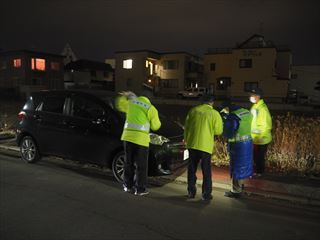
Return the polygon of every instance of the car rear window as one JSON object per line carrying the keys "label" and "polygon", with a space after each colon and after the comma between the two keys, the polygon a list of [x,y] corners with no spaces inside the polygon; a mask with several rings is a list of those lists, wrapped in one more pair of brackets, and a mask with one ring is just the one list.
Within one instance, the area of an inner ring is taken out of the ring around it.
{"label": "car rear window", "polygon": [[65,98],[61,96],[49,96],[51,97],[46,97],[43,103],[42,110],[43,111],[47,112],[56,113],[62,114],[64,106]]}

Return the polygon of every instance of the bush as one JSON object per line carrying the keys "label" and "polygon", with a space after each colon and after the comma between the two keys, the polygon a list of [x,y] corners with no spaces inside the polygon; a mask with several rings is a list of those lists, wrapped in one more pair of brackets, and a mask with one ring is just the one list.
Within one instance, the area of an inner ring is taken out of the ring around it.
{"label": "bush", "polygon": [[[288,113],[287,115],[277,116],[273,117],[273,142],[269,145],[266,158],[267,158],[267,167],[269,171],[289,172],[293,172],[301,174],[320,174],[320,117],[305,117],[292,115]],[[220,166],[229,166],[229,157],[227,151],[227,147],[226,140],[218,136],[215,147],[215,153],[212,160],[215,165]]]}

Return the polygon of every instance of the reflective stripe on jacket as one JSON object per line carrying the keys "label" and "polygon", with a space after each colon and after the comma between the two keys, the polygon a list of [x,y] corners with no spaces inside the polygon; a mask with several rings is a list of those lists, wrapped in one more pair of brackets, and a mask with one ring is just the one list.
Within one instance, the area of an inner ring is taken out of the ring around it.
{"label": "reflective stripe on jacket", "polygon": [[[238,109],[228,114],[224,123],[224,127],[233,126],[238,126],[234,130],[234,134],[228,137],[228,149],[230,157],[230,174],[232,178],[237,180],[241,179],[245,179],[253,174],[253,163],[252,165],[253,157],[253,149],[251,135],[251,126],[253,117],[251,113],[246,109],[242,108],[238,108]],[[235,120],[238,124],[230,124],[230,122],[234,122]]]}
{"label": "reflective stripe on jacket", "polygon": [[222,134],[223,129],[223,125],[221,117],[218,111],[214,110],[213,107],[207,104],[202,104],[191,109],[188,114],[185,123],[184,137],[187,145],[187,149],[194,149],[206,152],[212,154],[214,146],[214,136]]}
{"label": "reflective stripe on jacket", "polygon": [[258,103],[254,104],[251,109],[251,114],[252,112],[253,118],[251,128],[251,134],[253,141],[254,144],[261,145],[267,144],[271,142],[272,140],[272,136],[271,132],[272,128],[272,119],[268,108],[264,101],[265,100],[260,99]]}
{"label": "reflective stripe on jacket", "polygon": [[162,126],[159,118],[157,109],[151,104],[148,98],[141,96],[131,100],[127,100],[125,96],[120,96],[116,101],[116,106],[118,110],[126,113],[126,120],[124,125],[124,129],[120,140],[131,142],[143,146],[148,147],[150,141],[149,132],[151,128],[154,132]]}
{"label": "reflective stripe on jacket", "polygon": [[233,138],[228,138],[229,142],[240,142],[244,141],[251,140],[251,133],[252,115],[247,109],[241,108],[232,112],[232,114],[235,114],[239,119],[239,123],[237,131],[236,130],[235,135]]}

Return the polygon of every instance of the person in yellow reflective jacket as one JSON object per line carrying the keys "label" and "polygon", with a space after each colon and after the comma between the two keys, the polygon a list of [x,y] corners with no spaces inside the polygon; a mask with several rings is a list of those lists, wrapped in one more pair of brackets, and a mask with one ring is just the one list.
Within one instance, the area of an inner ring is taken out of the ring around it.
{"label": "person in yellow reflective jacket", "polygon": [[263,93],[261,89],[257,88],[250,91],[250,102],[254,104],[251,108],[251,112],[253,117],[251,128],[251,134],[253,141],[254,147],[254,151],[255,175],[260,177],[264,173],[265,169],[265,158],[268,146],[268,145],[272,140],[272,136],[271,132],[272,128],[272,119],[268,108],[266,104],[262,98]]}
{"label": "person in yellow reflective jacket", "polygon": [[126,119],[121,139],[124,143],[124,146],[126,157],[124,169],[124,182],[123,187],[125,192],[133,193],[136,195],[144,195],[149,193],[146,188],[147,182],[148,162],[149,144],[150,140],[149,133],[150,129],[154,131],[158,130],[161,126],[161,122],[160,122],[157,109],[153,106],[148,98],[143,96],[138,97],[132,92],[123,92],[116,98],[116,108],[120,111],[126,113]]}
{"label": "person in yellow reflective jacket", "polygon": [[223,124],[222,119],[218,111],[213,108],[214,97],[210,95],[206,95],[203,99],[203,104],[202,104],[191,109],[186,117],[184,133],[184,138],[186,142],[186,146],[189,151],[189,156],[190,156],[188,168],[188,198],[194,198],[196,194],[196,188],[195,184],[197,179],[196,174],[198,165],[200,161],[203,175],[202,194],[202,200],[212,200],[212,194],[211,157],[214,147],[214,136],[222,134],[223,130]]}

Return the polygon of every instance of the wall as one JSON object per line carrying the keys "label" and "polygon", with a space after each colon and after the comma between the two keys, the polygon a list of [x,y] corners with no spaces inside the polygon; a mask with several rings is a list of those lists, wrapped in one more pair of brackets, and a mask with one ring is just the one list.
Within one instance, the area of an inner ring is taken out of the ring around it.
{"label": "wall", "polygon": [[290,89],[294,89],[310,97],[310,100],[320,102],[320,91],[317,91],[313,88],[315,87],[317,82],[320,81],[320,65],[305,65],[303,66],[293,66],[292,69],[292,78],[290,82]]}

